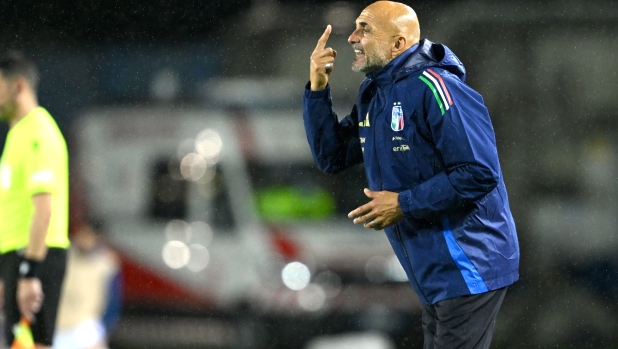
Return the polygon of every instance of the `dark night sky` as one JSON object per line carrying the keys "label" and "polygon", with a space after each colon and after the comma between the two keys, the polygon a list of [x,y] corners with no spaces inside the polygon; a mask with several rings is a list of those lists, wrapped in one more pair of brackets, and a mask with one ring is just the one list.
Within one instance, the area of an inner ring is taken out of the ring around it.
{"label": "dark night sky", "polygon": [[[81,45],[85,43],[92,45],[125,42],[153,41],[162,43],[176,41],[180,39],[187,41],[208,39],[218,36],[220,30],[224,30],[225,20],[238,13],[246,10],[260,1],[254,0],[215,0],[199,1],[181,0],[175,1],[149,0],[114,0],[79,2],[64,0],[45,2],[33,0],[5,0],[0,11],[0,21],[2,28],[0,35],[0,43],[15,45],[21,42],[43,41],[56,43]],[[333,2],[332,0],[277,0],[281,4],[297,3],[312,4],[320,7]],[[435,0],[414,2],[415,7],[431,4],[433,6],[456,1],[457,0]],[[370,4],[372,0],[353,0],[348,2],[364,6]]]}
{"label": "dark night sky", "polygon": [[3,29],[2,38],[7,41],[42,39],[71,43],[106,43],[122,41],[147,40],[164,40],[180,36],[190,39],[202,39],[216,33],[215,28],[228,17],[251,6],[251,0],[205,1],[134,1],[112,0],[88,2],[78,2],[57,0],[52,2],[10,0],[3,4],[0,19]]}

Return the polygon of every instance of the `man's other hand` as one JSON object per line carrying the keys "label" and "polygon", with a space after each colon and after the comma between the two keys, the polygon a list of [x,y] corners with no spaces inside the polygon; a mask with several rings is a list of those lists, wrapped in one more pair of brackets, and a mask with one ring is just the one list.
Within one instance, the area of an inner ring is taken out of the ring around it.
{"label": "man's other hand", "polygon": [[349,213],[348,217],[353,219],[354,224],[363,224],[365,228],[379,230],[381,230],[402,220],[404,216],[398,201],[398,193],[387,191],[372,191],[366,188],[364,190],[365,195],[372,200],[368,203],[357,208]]}

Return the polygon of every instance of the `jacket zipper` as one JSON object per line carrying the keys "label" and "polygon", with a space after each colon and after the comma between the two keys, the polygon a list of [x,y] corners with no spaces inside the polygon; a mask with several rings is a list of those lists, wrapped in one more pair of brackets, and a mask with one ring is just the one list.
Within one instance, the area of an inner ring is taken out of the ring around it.
{"label": "jacket zipper", "polygon": [[376,139],[375,135],[376,131],[374,126],[374,150],[375,161],[378,169],[379,189],[380,191],[383,190],[382,180],[381,167],[378,158],[376,143]]}
{"label": "jacket zipper", "polygon": [[[417,285],[420,292],[423,298],[427,299],[422,289],[420,284],[414,275],[413,271],[408,254],[403,241],[400,230],[398,225],[395,225],[395,229],[400,243],[405,256],[407,264],[413,279],[413,282]],[[379,185],[379,189],[382,190],[382,176],[380,164],[378,160],[377,148],[376,143],[376,130],[378,125],[376,116],[376,122],[374,122],[373,133],[374,152],[375,160],[378,169]],[[377,92],[379,94],[379,88]]]}
{"label": "jacket zipper", "polygon": [[[378,126],[377,120],[380,115],[380,113],[378,113],[374,120],[375,120],[373,130],[373,145],[375,162],[377,166],[378,170],[379,188],[379,190],[383,190],[381,167],[379,161],[379,159],[377,149],[377,141],[376,134]],[[379,85],[376,92],[377,93],[379,99],[379,96],[380,90]]]}

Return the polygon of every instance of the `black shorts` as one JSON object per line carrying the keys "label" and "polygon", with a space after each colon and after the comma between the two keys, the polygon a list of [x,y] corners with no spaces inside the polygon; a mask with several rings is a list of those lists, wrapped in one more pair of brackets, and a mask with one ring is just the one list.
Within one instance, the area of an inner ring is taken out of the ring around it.
{"label": "black shorts", "polygon": [[424,336],[424,349],[450,349],[455,348],[478,349],[487,349],[490,345],[494,329],[496,318],[505,296],[507,287],[481,294],[458,297],[444,300],[432,305],[422,305],[422,320]]}
{"label": "black shorts", "polygon": [[[47,254],[46,258],[39,266],[39,277],[41,282],[44,295],[44,300],[41,309],[36,315],[36,320],[31,326],[33,336],[35,343],[51,346],[54,334],[57,313],[63,281],[65,273],[67,261],[67,250],[59,248],[49,248]],[[9,348],[14,338],[12,330],[14,324],[18,323],[21,317],[16,298],[18,274],[19,256],[16,251],[13,251],[0,255],[0,275],[4,284],[5,337]]]}

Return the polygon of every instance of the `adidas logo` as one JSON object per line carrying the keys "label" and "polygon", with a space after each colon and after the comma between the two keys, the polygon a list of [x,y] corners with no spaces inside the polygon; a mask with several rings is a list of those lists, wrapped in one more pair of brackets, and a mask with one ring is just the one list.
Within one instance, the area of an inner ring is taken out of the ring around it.
{"label": "adidas logo", "polygon": [[370,127],[369,116],[368,112],[365,120],[359,123],[359,126],[362,127]]}

